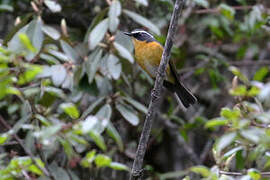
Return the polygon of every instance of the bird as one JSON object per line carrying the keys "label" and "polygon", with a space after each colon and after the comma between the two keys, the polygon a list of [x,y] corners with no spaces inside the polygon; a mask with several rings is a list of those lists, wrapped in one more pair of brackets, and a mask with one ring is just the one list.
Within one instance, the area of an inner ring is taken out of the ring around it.
{"label": "bird", "polygon": [[[155,39],[153,35],[146,31],[141,29],[136,29],[129,32],[122,32],[127,36],[131,37],[134,47],[134,56],[136,61],[143,70],[153,78],[155,78],[157,73],[158,69],[162,56],[163,50],[163,46]],[[166,68],[166,76],[164,81],[163,86],[171,92],[176,94],[181,101],[185,108],[187,108],[192,105],[197,101],[196,97],[187,89],[181,81],[177,73],[176,68],[172,60],[170,59],[167,67]]]}

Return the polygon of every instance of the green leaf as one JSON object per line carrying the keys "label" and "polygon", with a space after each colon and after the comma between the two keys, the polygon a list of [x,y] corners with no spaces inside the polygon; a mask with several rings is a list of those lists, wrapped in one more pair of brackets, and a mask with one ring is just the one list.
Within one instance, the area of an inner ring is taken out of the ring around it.
{"label": "green leaf", "polygon": [[118,147],[121,152],[124,150],[124,145],[122,139],[120,135],[116,129],[113,125],[112,123],[109,123],[106,129],[107,134],[117,143]]}
{"label": "green leaf", "polygon": [[101,168],[99,167],[106,167],[110,165],[112,160],[111,159],[111,158],[105,155],[100,154],[98,155],[97,155],[95,159],[95,165],[96,163],[97,167]]}
{"label": "green leaf", "polygon": [[62,128],[60,124],[54,124],[54,125],[46,127],[41,130],[34,132],[34,136],[38,138],[43,138],[41,139],[47,140],[53,136],[55,136],[61,129]]}
{"label": "green leaf", "polygon": [[107,68],[110,74],[113,78],[114,79],[116,80],[119,79],[120,76],[122,71],[122,66],[118,58],[119,57],[117,57],[112,54],[110,54],[107,59]]}
{"label": "green leaf", "polygon": [[255,76],[254,74],[253,80],[258,81],[263,81],[263,80],[269,72],[269,68],[267,67],[261,67],[257,72],[256,70]]}
{"label": "green leaf", "polygon": [[116,107],[116,108],[127,121],[134,126],[137,126],[139,123],[139,119],[137,115],[135,114],[134,110],[130,107],[128,107],[128,105],[117,104]]}
{"label": "green leaf", "polygon": [[26,65],[26,71],[22,74],[19,76],[18,84],[21,85],[31,82],[41,71],[42,73],[42,67],[38,65]]}
{"label": "green leaf", "polygon": [[254,180],[260,180],[261,179],[261,175],[259,171],[255,169],[249,169],[248,171],[248,175]]}
{"label": "green leaf", "polygon": [[37,50],[36,52],[27,54],[26,58],[29,62],[30,61],[38,54],[42,47],[44,38],[44,35],[42,31],[42,23],[41,18],[37,18],[37,20],[33,20],[29,25],[26,31],[27,36],[28,36],[36,50]]}
{"label": "green leaf", "polygon": [[77,62],[79,60],[79,56],[78,53],[73,49],[75,48],[72,48],[69,44],[62,40],[60,40],[60,43],[62,48],[65,53],[69,58],[72,62]]}
{"label": "green leaf", "polygon": [[4,144],[8,138],[8,136],[5,132],[4,134],[0,134],[0,145]]}
{"label": "green leaf", "polygon": [[95,150],[91,150],[93,151],[88,152],[84,158],[83,158],[81,162],[80,162],[83,167],[91,167],[92,162],[95,160],[96,151]]}
{"label": "green leaf", "polygon": [[87,117],[101,102],[104,102],[102,101],[106,98],[103,97],[101,97],[99,98],[90,105],[83,113],[81,117],[83,119]]}
{"label": "green leaf", "polygon": [[111,32],[115,32],[119,24],[119,19],[118,17],[121,13],[121,3],[117,0],[113,0],[110,7],[108,17],[109,15],[109,28]]}
{"label": "green leaf", "polygon": [[102,108],[101,107],[97,113],[96,112],[96,117],[100,119],[101,121],[101,119],[105,119],[110,120],[112,112],[112,109],[110,105],[109,104],[105,104]]}
{"label": "green leaf", "polygon": [[67,56],[61,52],[55,50],[49,49],[48,52],[49,53],[54,56],[58,59],[64,62],[68,62],[69,60],[68,56]]}
{"label": "green leaf", "polygon": [[13,6],[11,6],[7,4],[0,4],[0,12],[6,11],[13,12],[14,10]]}
{"label": "green leaf", "polygon": [[113,44],[116,49],[121,57],[125,58],[126,59],[131,63],[134,63],[134,59],[130,52],[124,47],[121,45],[115,42]]}
{"label": "green leaf", "polygon": [[102,50],[100,50],[102,49],[94,51],[91,55],[90,54],[86,62],[86,70],[88,77],[88,81],[90,85],[93,81],[96,73],[99,66],[100,61],[102,56]]}
{"label": "green leaf", "polygon": [[84,43],[87,43],[89,38],[89,35],[92,30],[98,23],[104,19],[105,15],[107,15],[108,9],[109,8],[106,8],[104,9],[97,14],[93,19],[90,25],[91,26],[89,26],[84,38]]}
{"label": "green leaf", "polygon": [[235,11],[234,9],[226,4],[222,4],[224,3],[220,4],[218,8],[220,9],[221,14],[227,18],[228,20],[232,20],[234,19]]}
{"label": "green leaf", "polygon": [[195,167],[191,167],[190,170],[195,173],[202,175],[204,177],[209,177],[211,174],[210,170],[206,167],[202,166],[193,166]]}
{"label": "green leaf", "polygon": [[122,170],[129,171],[129,169],[126,165],[116,162],[111,162],[109,166],[111,168],[115,170]]}
{"label": "green leaf", "polygon": [[46,126],[50,126],[51,124],[45,117],[39,114],[35,114],[35,118],[39,120],[42,124]]}
{"label": "green leaf", "polygon": [[129,97],[124,97],[122,98],[138,110],[144,113],[144,114],[148,114],[147,113],[148,110],[146,106],[135,100]]}
{"label": "green leaf", "polygon": [[61,5],[56,2],[58,1],[49,0],[45,0],[44,3],[50,10],[54,13],[60,12],[62,8],[61,9]]}
{"label": "green leaf", "polygon": [[89,36],[88,43],[90,51],[91,50],[92,50],[101,42],[105,35],[108,29],[109,24],[109,20],[106,18],[97,25],[95,27],[91,32]]}
{"label": "green leaf", "polygon": [[42,27],[42,31],[50,37],[55,40],[58,40],[61,36],[61,34],[54,28],[50,26],[44,25]]}
{"label": "green leaf", "polygon": [[30,40],[26,34],[24,33],[22,33],[18,35],[19,38],[21,42],[26,48],[34,53],[37,52],[37,51],[33,45],[32,44]]}
{"label": "green leaf", "polygon": [[69,115],[72,119],[78,119],[80,115],[79,111],[76,106],[72,103],[64,103],[60,105],[60,108],[64,110],[65,113]]}
{"label": "green leaf", "polygon": [[169,179],[178,178],[183,176],[187,174],[189,172],[182,170],[178,170],[180,171],[169,172],[159,175],[160,180],[165,180]]}
{"label": "green leaf", "polygon": [[144,6],[148,6],[148,0],[135,0],[136,2]]}
{"label": "green leaf", "polygon": [[205,8],[208,8],[209,6],[209,4],[207,0],[193,0],[196,4]]}
{"label": "green leaf", "polygon": [[94,142],[95,142],[98,147],[104,151],[106,151],[107,148],[105,142],[103,138],[100,134],[95,131],[91,131],[90,130],[89,135]]}
{"label": "green leaf", "polygon": [[230,156],[241,150],[243,150],[243,147],[241,146],[237,146],[239,147],[234,148],[227,152],[223,155],[224,158],[228,158]]}
{"label": "green leaf", "polygon": [[20,96],[21,94],[21,92],[19,91],[20,90],[14,87],[6,87],[6,93],[9,94]]}
{"label": "green leaf", "polygon": [[73,149],[70,143],[67,139],[61,138],[59,138],[59,140],[64,149],[65,152],[69,159],[71,158],[74,153]]}
{"label": "green leaf", "polygon": [[231,66],[230,65],[229,70],[242,81],[246,84],[248,85],[249,83],[249,81],[247,77],[243,74],[242,74],[238,68],[233,66]]}
{"label": "green leaf", "polygon": [[253,127],[252,129],[252,127],[248,129],[244,129],[240,131],[241,136],[242,136],[248,140],[252,142],[257,144],[258,143],[260,142],[260,138],[263,136],[264,132],[264,131],[258,128]]}
{"label": "green leaf", "polygon": [[247,96],[252,97],[253,97],[259,94],[260,93],[260,89],[258,87],[254,86],[253,86],[248,90],[247,94]]}
{"label": "green leaf", "polygon": [[225,118],[228,119],[236,119],[240,118],[241,114],[240,110],[238,109],[237,108],[232,110],[228,108],[222,108],[220,115]]}
{"label": "green leaf", "polygon": [[65,94],[61,89],[53,87],[47,86],[49,87],[45,87],[44,90],[46,92],[47,92],[52,95],[63,99],[66,99],[66,95]]}
{"label": "green leaf", "polygon": [[246,96],[247,94],[247,89],[245,85],[240,85],[234,88],[235,89],[230,89],[230,91],[229,91],[231,95],[236,96]]}
{"label": "green leaf", "polygon": [[[30,172],[40,175],[43,175],[43,173],[35,164],[33,164],[31,165],[27,168]],[[44,163],[43,166],[41,167],[44,167]]]}
{"label": "green leaf", "polygon": [[224,135],[219,139],[216,148],[217,146],[217,152],[219,153],[225,148],[231,144],[234,140],[236,136],[236,133],[234,132],[230,133]]}
{"label": "green leaf", "polygon": [[52,172],[52,176],[53,176],[55,180],[70,180],[69,175],[66,170],[61,167],[58,166],[55,161],[53,163],[49,165],[49,169],[51,174]]}
{"label": "green leaf", "polygon": [[206,128],[210,128],[220,126],[224,126],[228,124],[228,120],[223,118],[216,118],[214,119],[213,119],[207,122],[205,125]]}
{"label": "green leaf", "polygon": [[148,28],[155,33],[155,34],[160,35],[160,31],[158,27],[150,21],[144,17],[134,12],[127,10],[123,10],[123,12],[133,20],[139,24],[140,24]]}

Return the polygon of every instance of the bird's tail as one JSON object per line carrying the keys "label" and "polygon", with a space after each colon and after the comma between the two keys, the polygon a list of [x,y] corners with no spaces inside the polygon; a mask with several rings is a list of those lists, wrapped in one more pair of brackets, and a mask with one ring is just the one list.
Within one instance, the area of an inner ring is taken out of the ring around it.
{"label": "bird's tail", "polygon": [[186,109],[187,108],[191,105],[195,103],[197,100],[195,96],[185,87],[184,86],[181,82],[177,81],[176,84],[171,83],[167,81],[164,81],[164,86],[169,90],[174,93],[175,92],[181,101],[183,105],[184,105]]}

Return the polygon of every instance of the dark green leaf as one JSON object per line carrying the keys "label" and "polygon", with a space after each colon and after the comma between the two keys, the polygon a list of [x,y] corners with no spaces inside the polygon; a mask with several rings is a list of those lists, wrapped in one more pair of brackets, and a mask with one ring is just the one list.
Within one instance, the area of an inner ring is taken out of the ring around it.
{"label": "dark green leaf", "polygon": [[217,152],[219,153],[225,148],[231,144],[234,140],[236,136],[236,133],[234,132],[230,133],[229,133],[222,136],[218,141],[216,148],[217,148]]}
{"label": "dark green leaf", "polygon": [[123,151],[124,149],[124,145],[122,139],[120,135],[116,129],[113,125],[112,123],[109,123],[106,130],[107,134],[116,142],[118,146],[120,151]]}
{"label": "dark green leaf", "polygon": [[107,68],[110,74],[113,78],[114,79],[116,80],[119,79],[120,75],[122,71],[122,66],[118,58],[119,57],[117,57],[112,54],[110,54],[106,60],[107,60]]}
{"label": "dark green leaf", "polygon": [[124,101],[125,100],[138,110],[144,113],[145,114],[146,114],[148,110],[146,106],[135,100],[129,97],[123,97]]}
{"label": "dark green leaf", "polygon": [[60,7],[62,6],[55,1],[51,0],[45,0],[44,3],[50,10],[54,13],[60,12],[62,8]]}
{"label": "dark green leaf", "polygon": [[121,3],[117,0],[113,0],[110,7],[108,17],[109,15],[109,28],[111,32],[115,32],[119,24],[119,20],[118,17],[121,13]]}
{"label": "dark green leaf", "polygon": [[123,10],[124,13],[136,22],[148,28],[152,31],[158,35],[160,35],[160,31],[158,27],[150,21],[144,17],[134,12],[127,10]]}
{"label": "dark green leaf", "polygon": [[88,81],[90,85],[93,81],[96,73],[99,66],[100,61],[102,57],[102,50],[97,50],[93,52],[88,58],[86,64],[86,71],[88,75]]}
{"label": "dark green leaf", "polygon": [[199,5],[205,7],[203,8],[208,8],[209,6],[209,4],[207,0],[193,0],[195,3]]}
{"label": "dark green leaf", "polygon": [[75,62],[79,60],[79,56],[77,52],[67,43],[65,41],[61,40],[60,43],[62,48],[65,53],[69,58],[72,62]]}
{"label": "dark green leaf", "polygon": [[138,125],[139,123],[139,119],[137,115],[134,110],[130,107],[128,107],[128,105],[117,104],[116,107],[116,108],[127,121],[134,126]]}
{"label": "dark green leaf", "polygon": [[134,59],[130,52],[124,47],[121,45],[115,42],[114,43],[113,42],[114,46],[119,53],[120,55],[121,56],[126,59],[131,63],[135,62],[134,61]]}
{"label": "dark green leaf", "polygon": [[107,148],[103,138],[100,134],[95,131],[90,131],[89,134],[91,138],[96,144],[98,147],[104,151],[106,151]]}
{"label": "dark green leaf", "polygon": [[54,28],[50,26],[44,25],[42,27],[43,32],[53,39],[56,40],[58,40],[61,36],[61,34]]}
{"label": "dark green leaf", "polygon": [[91,50],[92,50],[101,42],[105,35],[108,29],[109,25],[109,20],[106,18],[97,25],[95,27],[91,32],[89,36],[88,43],[90,51]]}
{"label": "dark green leaf", "polygon": [[116,162],[111,162],[109,166],[111,168],[115,170],[123,170],[128,171],[129,169],[126,165]]}
{"label": "dark green leaf", "polygon": [[29,53],[26,57],[27,60],[29,61],[33,59],[38,53],[41,49],[43,44],[44,36],[42,30],[42,23],[41,18],[36,19],[38,20],[33,20],[29,25],[26,31],[27,36],[28,36],[36,50],[38,50],[34,53]]}

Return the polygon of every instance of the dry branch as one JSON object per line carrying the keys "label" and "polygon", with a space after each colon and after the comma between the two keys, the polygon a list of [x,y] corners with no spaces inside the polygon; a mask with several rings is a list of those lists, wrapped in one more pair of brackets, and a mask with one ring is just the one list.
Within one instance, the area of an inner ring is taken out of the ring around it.
{"label": "dry branch", "polygon": [[137,179],[142,179],[143,169],[142,169],[144,157],[146,150],[153,122],[158,106],[158,101],[161,95],[161,91],[163,87],[163,83],[165,76],[165,70],[168,64],[170,56],[171,49],[172,47],[178,20],[178,17],[181,12],[182,8],[184,4],[185,0],[176,0],[174,7],[174,10],[171,19],[169,28],[165,45],[160,64],[158,70],[155,82],[154,88],[152,91],[151,96],[151,100],[148,108],[148,112],[146,116],[143,129],[141,135],[139,143],[136,154],[136,157],[134,161],[132,171],[130,176],[130,180]]}

